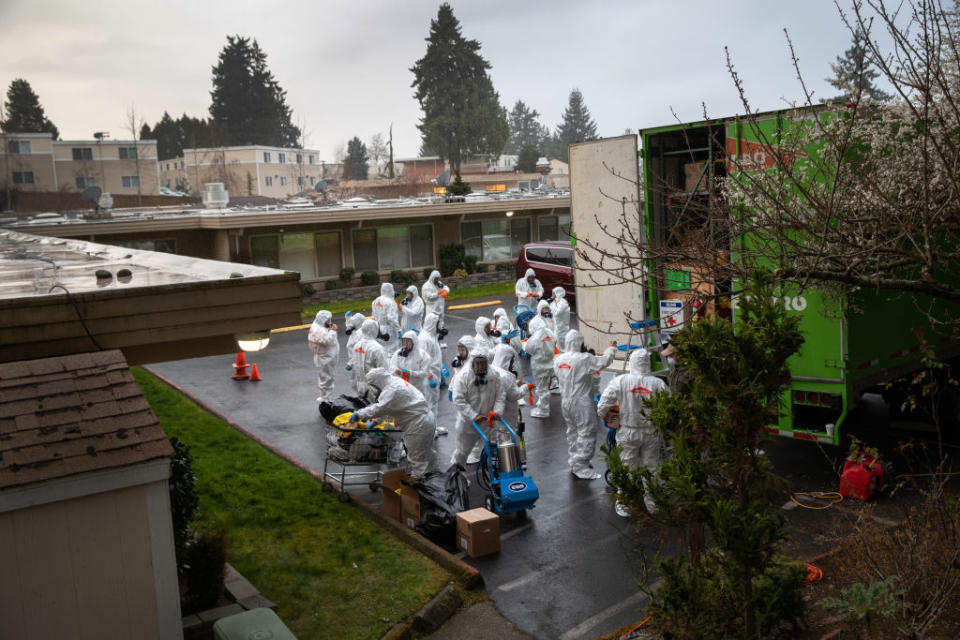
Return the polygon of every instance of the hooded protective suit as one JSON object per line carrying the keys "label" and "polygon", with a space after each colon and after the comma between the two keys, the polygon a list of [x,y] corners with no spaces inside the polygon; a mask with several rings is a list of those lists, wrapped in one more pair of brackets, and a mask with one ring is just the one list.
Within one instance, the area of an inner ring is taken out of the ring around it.
{"label": "hooded protective suit", "polygon": [[573,474],[581,479],[594,479],[599,477],[590,468],[596,449],[597,434],[600,426],[591,391],[594,371],[610,366],[617,348],[609,346],[601,357],[582,351],[583,337],[578,330],[569,330],[566,336],[564,352],[554,359],[554,369],[558,379],[561,396],[561,410],[566,426],[566,434],[568,445],[568,463]]}
{"label": "hooded protective suit", "polygon": [[349,373],[354,392],[358,395],[363,395],[359,391],[362,373],[362,369],[358,366],[355,349],[357,344],[363,337],[361,330],[362,323],[367,319],[363,314],[357,313],[353,313],[346,320],[347,327],[345,331],[348,335],[346,346],[347,362],[346,368]]}
{"label": "hooded protective suit", "polygon": [[[543,296],[544,292],[543,286],[535,276],[535,272],[532,268],[528,268],[525,273],[524,277],[519,279],[516,283],[515,290],[518,305],[525,305],[533,309]],[[532,285],[527,279],[533,277]]]}
{"label": "hooded protective suit", "polygon": [[414,329],[420,331],[422,327],[425,306],[423,301],[420,297],[416,285],[409,285],[406,290],[410,297],[401,301],[401,308],[400,329],[401,333],[405,333],[410,329]]}
{"label": "hooded protective suit", "polygon": [[[621,459],[625,465],[634,466],[638,463],[654,471],[658,470],[661,443],[659,435],[646,414],[643,401],[658,393],[669,393],[669,389],[665,382],[658,377],[651,375],[650,354],[646,349],[638,349],[630,355],[630,372],[616,377],[610,382],[602,394],[597,407],[597,415],[602,419],[614,404],[619,403],[620,415],[620,425],[617,435],[617,443],[621,448]],[[647,508],[653,510],[653,501],[646,497]]]}
{"label": "hooded protective suit", "polygon": [[375,368],[388,368],[388,360],[383,347],[377,338],[380,325],[375,320],[366,319],[361,326],[361,332],[362,336],[354,348],[354,370],[357,376],[358,384],[358,395],[363,396],[367,394],[369,390],[367,378],[370,371]]}
{"label": "hooded protective suit", "polygon": [[553,288],[552,293],[553,301],[549,304],[554,321],[560,349],[563,350],[565,345],[565,337],[570,328],[570,308],[565,298],[565,291],[563,287],[558,286]]}
{"label": "hooded protective suit", "polygon": [[467,362],[451,383],[452,399],[457,412],[455,447],[451,461],[454,464],[465,465],[469,452],[480,437],[471,422],[480,415],[484,421],[477,424],[488,433],[495,431],[485,422],[490,411],[502,416],[504,411],[505,397],[505,390],[501,383],[501,377],[489,367],[481,382],[474,370],[474,362],[479,359],[487,361],[488,351],[483,347],[473,349]]}
{"label": "hooded protective suit", "polygon": [[379,325],[380,331],[389,338],[385,343],[391,349],[396,345],[399,331],[398,305],[395,299],[395,292],[392,283],[381,283],[381,295],[372,302],[372,317]]}
{"label": "hooded protective suit", "polygon": [[440,280],[440,272],[436,270],[432,270],[428,279],[421,287],[422,296],[426,307],[426,311],[436,313],[439,317],[439,327],[445,327],[444,319],[445,299],[450,290],[447,286],[438,286],[437,284]]}
{"label": "hooded protective suit", "polygon": [[435,417],[423,396],[414,386],[395,376],[389,370],[377,367],[370,370],[366,381],[369,386],[379,390],[376,402],[357,411],[357,415],[363,420],[392,417],[396,422],[398,428],[403,431],[403,439],[407,452],[407,459],[410,475],[421,478],[428,472],[437,470],[437,456],[434,443]]}
{"label": "hooded protective suit", "polygon": [[537,316],[529,321],[527,327],[530,332],[530,336],[523,344],[523,351],[530,356],[530,370],[533,378],[534,390],[534,405],[529,414],[535,418],[550,418],[550,380],[553,376],[553,358],[557,343],[557,336],[541,315],[540,311],[551,306],[541,300],[537,310]]}
{"label": "hooded protective suit", "polygon": [[[464,335],[457,341],[457,354],[451,364],[453,371],[452,378],[455,379],[460,372],[468,360],[470,354],[476,343],[475,336]],[[466,357],[460,357],[461,346],[465,349]]]}
{"label": "hooded protective suit", "polygon": [[332,322],[332,313],[326,310],[319,310],[308,333],[308,343],[314,358],[314,363],[317,370],[317,382],[319,390],[318,402],[333,400],[334,378],[334,370],[338,361],[340,347],[336,329]]}
{"label": "hooded protective suit", "polygon": [[437,335],[439,316],[431,312],[427,313],[422,330],[418,337],[417,344],[424,358],[426,368],[437,384],[431,385],[429,376],[424,394],[429,406],[436,416],[439,416],[438,407],[439,409],[442,356]]}
{"label": "hooded protective suit", "polygon": [[[414,331],[410,330],[404,333],[396,351],[390,356],[389,368],[392,372],[401,371],[401,377],[415,386],[426,397],[426,390],[428,386],[428,380],[431,375],[429,368],[429,363],[427,359],[418,347],[418,334]],[[412,347],[405,356],[406,340],[412,341]]]}
{"label": "hooded protective suit", "polygon": [[488,334],[486,330],[488,326],[491,330],[495,330],[493,323],[490,319],[484,316],[479,316],[475,322],[475,344],[485,346],[490,352],[494,349],[500,341],[499,337]]}
{"label": "hooded protective suit", "polygon": [[509,339],[508,340],[505,336],[515,329],[504,308],[497,308],[494,313],[492,320],[496,329],[501,332],[502,336],[499,341],[503,342],[504,340],[514,349],[515,353],[519,355],[521,348],[521,341],[519,335]]}
{"label": "hooded protective suit", "polygon": [[[519,378],[516,373],[515,361],[519,358],[513,348],[505,344],[501,344],[496,346],[493,352],[493,369],[501,378],[505,393],[505,402],[503,416],[504,420],[512,427],[516,427],[519,420],[519,400],[527,394],[528,390],[524,383]],[[513,370],[511,372],[511,363],[514,363]]]}

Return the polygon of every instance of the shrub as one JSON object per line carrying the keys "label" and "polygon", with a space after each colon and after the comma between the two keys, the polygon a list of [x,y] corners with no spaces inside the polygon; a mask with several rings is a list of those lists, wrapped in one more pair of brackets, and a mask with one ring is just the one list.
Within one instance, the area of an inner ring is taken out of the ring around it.
{"label": "shrub", "polygon": [[450,244],[448,245],[441,245],[438,250],[439,270],[442,275],[449,275],[463,266],[465,251],[463,244]]}
{"label": "shrub", "polygon": [[189,447],[174,437],[170,439],[174,454],[171,459],[169,490],[174,539],[178,573],[182,575],[186,564],[186,553],[189,537],[189,530],[190,524],[193,520],[198,503],[198,498],[195,491],[195,479]]}
{"label": "shrub", "polygon": [[329,291],[337,289],[341,287],[343,283],[340,281],[332,279],[328,279],[330,280],[325,281],[324,287],[326,291]]}
{"label": "shrub", "polygon": [[477,256],[471,255],[466,255],[463,260],[464,267],[467,272],[472,273],[476,272],[478,260]]}
{"label": "shrub", "polygon": [[430,266],[426,267],[424,267],[422,271],[424,281],[425,280],[427,280],[434,269],[434,267]]}
{"label": "shrub", "polygon": [[416,277],[414,272],[396,269],[391,271],[390,277],[390,281],[405,287],[413,283]]}
{"label": "shrub", "polygon": [[191,542],[187,551],[187,566],[185,572],[186,592],[184,598],[184,613],[199,611],[211,608],[217,604],[222,594],[226,559],[226,542],[223,532],[204,533]]}
{"label": "shrub", "polygon": [[457,173],[454,180],[447,188],[448,195],[457,196],[464,196],[471,192],[472,190],[469,183],[463,181],[461,174]]}
{"label": "shrub", "polygon": [[495,270],[499,272],[511,271],[515,271],[515,263],[509,262],[501,262],[495,264]]}
{"label": "shrub", "polygon": [[375,271],[364,271],[361,275],[361,282],[363,286],[372,286],[378,284],[380,280],[379,274]]}
{"label": "shrub", "polygon": [[469,275],[468,272],[461,268],[460,268],[453,270],[452,277],[461,278],[467,277]]}
{"label": "shrub", "polygon": [[353,267],[345,267],[340,270],[339,277],[340,281],[348,282],[352,281],[356,272]]}
{"label": "shrub", "polygon": [[307,283],[301,283],[301,298],[308,298],[314,294],[316,290],[311,284]]}
{"label": "shrub", "polygon": [[477,263],[475,267],[475,273],[486,273],[488,270],[489,265],[484,263]]}

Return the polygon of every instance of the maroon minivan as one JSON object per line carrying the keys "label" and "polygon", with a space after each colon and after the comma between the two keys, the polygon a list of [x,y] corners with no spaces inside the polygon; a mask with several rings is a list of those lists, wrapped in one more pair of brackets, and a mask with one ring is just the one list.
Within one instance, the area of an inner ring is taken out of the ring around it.
{"label": "maroon minivan", "polygon": [[572,306],[575,301],[575,294],[573,268],[573,247],[569,241],[544,241],[525,244],[516,263],[516,274],[518,279],[523,277],[528,267],[533,269],[544,288],[545,295],[550,296],[553,288],[561,285],[565,290],[565,297]]}

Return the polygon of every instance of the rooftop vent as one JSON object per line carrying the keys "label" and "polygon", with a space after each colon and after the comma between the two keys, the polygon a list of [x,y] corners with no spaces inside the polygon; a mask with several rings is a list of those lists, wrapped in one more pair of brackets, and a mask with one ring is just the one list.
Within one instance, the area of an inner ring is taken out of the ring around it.
{"label": "rooftop vent", "polygon": [[215,182],[217,183],[205,183],[202,195],[202,201],[205,207],[218,209],[225,208],[229,203],[229,194],[224,187],[224,183]]}

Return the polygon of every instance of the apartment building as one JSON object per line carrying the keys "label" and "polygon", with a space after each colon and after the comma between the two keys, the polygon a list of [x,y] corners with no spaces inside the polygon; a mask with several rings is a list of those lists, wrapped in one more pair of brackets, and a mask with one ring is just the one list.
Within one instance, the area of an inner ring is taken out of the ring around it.
{"label": "apartment building", "polygon": [[231,147],[186,149],[181,157],[160,161],[160,181],[162,186],[182,191],[198,191],[206,182],[222,182],[230,193],[236,195],[259,195],[282,199],[297,193],[315,189],[318,181],[332,175],[331,165],[327,165],[316,150],[251,145]]}
{"label": "apartment building", "polygon": [[3,173],[2,186],[27,191],[80,191],[91,186],[100,187],[102,191],[116,194],[159,194],[159,167],[157,163],[157,143],[153,140],[73,140],[53,141],[50,133],[0,133],[0,167]]}

